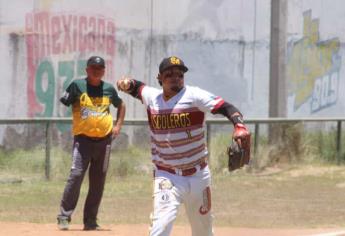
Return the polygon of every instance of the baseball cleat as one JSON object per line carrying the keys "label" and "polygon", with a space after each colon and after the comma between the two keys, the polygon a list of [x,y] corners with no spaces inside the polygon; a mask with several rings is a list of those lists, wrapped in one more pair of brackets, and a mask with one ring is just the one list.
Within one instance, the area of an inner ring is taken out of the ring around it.
{"label": "baseball cleat", "polygon": [[101,228],[97,223],[95,220],[86,220],[85,224],[84,222],[84,226],[83,230],[87,231],[96,230],[100,230]]}
{"label": "baseball cleat", "polygon": [[57,218],[58,223],[56,224],[58,224],[58,228],[61,230],[68,230],[69,228],[70,217],[61,215],[60,214]]}

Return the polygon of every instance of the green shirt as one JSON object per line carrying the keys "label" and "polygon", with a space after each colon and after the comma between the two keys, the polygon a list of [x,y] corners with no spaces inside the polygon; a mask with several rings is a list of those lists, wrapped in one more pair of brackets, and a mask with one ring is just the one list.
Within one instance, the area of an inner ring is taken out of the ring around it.
{"label": "green shirt", "polygon": [[118,95],[113,85],[102,80],[99,86],[93,86],[87,83],[87,79],[79,79],[73,81],[67,88],[63,96],[59,100],[66,106],[72,105],[73,121],[73,134],[76,135],[82,134],[91,137],[104,137],[112,131],[113,123],[113,118],[110,112],[110,105],[112,104],[117,108],[122,102],[121,98]]}

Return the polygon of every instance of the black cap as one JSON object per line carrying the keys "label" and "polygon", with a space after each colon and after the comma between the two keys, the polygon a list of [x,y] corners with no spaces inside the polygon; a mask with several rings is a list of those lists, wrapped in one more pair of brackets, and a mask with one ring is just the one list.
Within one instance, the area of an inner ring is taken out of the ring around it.
{"label": "black cap", "polygon": [[187,72],[188,70],[188,69],[185,65],[183,61],[179,58],[175,56],[170,56],[172,57],[164,58],[162,61],[159,66],[159,73],[161,73],[166,70],[172,67],[179,67],[183,70],[181,71]]}
{"label": "black cap", "polygon": [[104,59],[98,56],[94,56],[90,57],[87,61],[87,66],[93,65],[97,65],[102,67],[105,68],[105,63]]}

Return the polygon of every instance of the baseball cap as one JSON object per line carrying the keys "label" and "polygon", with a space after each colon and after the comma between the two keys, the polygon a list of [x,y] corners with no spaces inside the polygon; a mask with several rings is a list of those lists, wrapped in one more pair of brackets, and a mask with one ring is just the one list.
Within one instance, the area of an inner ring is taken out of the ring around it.
{"label": "baseball cap", "polygon": [[87,66],[92,65],[97,65],[102,67],[105,68],[105,63],[104,59],[98,56],[94,56],[90,57],[87,61]]}
{"label": "baseball cap", "polygon": [[185,65],[183,61],[179,58],[175,56],[170,56],[172,57],[164,58],[162,61],[159,66],[159,73],[161,73],[166,70],[172,67],[180,67],[184,73],[188,71],[188,69]]}

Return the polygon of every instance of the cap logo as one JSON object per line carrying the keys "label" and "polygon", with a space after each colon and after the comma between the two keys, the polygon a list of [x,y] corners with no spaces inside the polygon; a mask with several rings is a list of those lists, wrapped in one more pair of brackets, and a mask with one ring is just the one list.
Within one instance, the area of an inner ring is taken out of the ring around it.
{"label": "cap logo", "polygon": [[181,63],[179,58],[175,57],[171,57],[170,60],[171,64],[176,65],[180,65]]}

